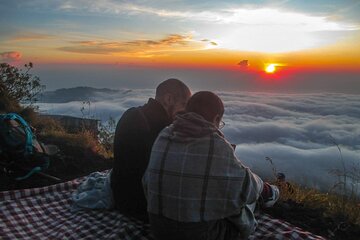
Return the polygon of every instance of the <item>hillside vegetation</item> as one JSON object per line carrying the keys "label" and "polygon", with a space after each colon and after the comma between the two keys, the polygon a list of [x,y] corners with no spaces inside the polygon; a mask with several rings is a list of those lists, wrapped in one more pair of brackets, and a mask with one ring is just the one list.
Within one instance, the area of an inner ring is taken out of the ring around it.
{"label": "hillside vegetation", "polygon": [[[40,79],[31,75],[30,71],[33,66],[31,63],[25,65],[25,71],[4,63],[0,65],[0,113],[6,113],[13,112],[19,114],[31,125],[38,140],[46,144],[51,144],[55,145],[60,149],[57,155],[51,157],[50,167],[44,172],[59,178],[63,181],[86,175],[92,172],[108,169],[112,167],[112,152],[110,143],[99,137],[106,135],[105,129],[100,126],[100,130],[99,135],[94,134],[84,127],[77,132],[68,132],[57,120],[47,117],[41,116],[37,111],[35,103],[40,93],[44,88],[40,83]],[[51,180],[35,175],[28,179],[23,181],[14,181],[8,178],[1,172],[0,191],[4,190],[43,186],[55,183]]]}

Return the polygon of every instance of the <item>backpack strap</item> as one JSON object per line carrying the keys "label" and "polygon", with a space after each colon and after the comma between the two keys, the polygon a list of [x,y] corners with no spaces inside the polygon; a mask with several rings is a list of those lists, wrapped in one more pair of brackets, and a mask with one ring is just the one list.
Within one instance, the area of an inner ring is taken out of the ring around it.
{"label": "backpack strap", "polygon": [[23,127],[26,134],[25,153],[27,155],[29,155],[33,153],[33,134],[31,129],[27,122],[20,116],[18,114],[14,113],[10,113],[3,115],[0,117],[4,120],[14,120],[20,123]]}
{"label": "backpack strap", "polygon": [[32,168],[26,175],[15,178],[15,180],[19,181],[22,180],[26,179],[33,175],[33,174],[38,173],[42,171],[42,168],[39,166],[35,166],[37,167]]}
{"label": "backpack strap", "polygon": [[[8,120],[13,120],[20,124],[20,126],[24,129],[26,141],[25,142],[24,156],[28,156],[33,154],[34,152],[34,146],[38,144],[44,154],[48,157],[48,152],[46,147],[41,143],[37,142],[29,125],[21,116],[15,113],[9,113],[7,114],[0,114],[0,119],[1,121]],[[40,166],[36,166],[32,168],[28,169],[24,169],[20,166],[16,166],[19,168],[27,172],[25,173],[27,174],[15,178],[16,181],[24,180],[37,173],[41,175],[52,179],[61,180],[59,179],[43,173],[41,173],[41,171],[49,167],[49,160],[48,158],[44,158],[44,163]],[[5,167],[7,167],[6,164]],[[1,153],[1,148],[0,151]]]}

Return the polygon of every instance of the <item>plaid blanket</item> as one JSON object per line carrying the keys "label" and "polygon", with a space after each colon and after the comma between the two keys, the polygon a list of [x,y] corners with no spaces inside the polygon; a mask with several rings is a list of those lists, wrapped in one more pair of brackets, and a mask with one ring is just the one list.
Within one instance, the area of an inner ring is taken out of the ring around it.
{"label": "plaid blanket", "polygon": [[[46,187],[11,191],[0,192],[0,239],[105,239],[150,240],[154,239],[149,232],[149,225],[143,223],[134,219],[128,218],[115,211],[103,210],[85,210],[77,212],[71,212],[70,208],[71,204],[71,194],[77,187],[83,178]],[[255,233],[250,236],[251,239],[325,239],[308,232],[307,232],[288,223],[271,217],[265,214],[257,215],[259,225]]]}

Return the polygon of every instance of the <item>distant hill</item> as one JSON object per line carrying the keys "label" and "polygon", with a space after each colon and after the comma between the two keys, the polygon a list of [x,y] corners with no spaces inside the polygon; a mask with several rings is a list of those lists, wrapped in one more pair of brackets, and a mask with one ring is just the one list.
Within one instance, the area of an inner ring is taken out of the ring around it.
{"label": "distant hill", "polygon": [[[39,98],[39,102],[54,103],[64,103],[74,101],[83,101],[92,100],[96,98],[98,96],[102,94],[110,94],[123,93],[124,90],[120,91],[121,90],[114,90],[106,88],[101,88],[101,89],[89,87],[77,87],[73,88],[64,88],[58,89],[54,91],[47,91],[42,94]],[[128,91],[132,91],[130,90],[125,90]]]}

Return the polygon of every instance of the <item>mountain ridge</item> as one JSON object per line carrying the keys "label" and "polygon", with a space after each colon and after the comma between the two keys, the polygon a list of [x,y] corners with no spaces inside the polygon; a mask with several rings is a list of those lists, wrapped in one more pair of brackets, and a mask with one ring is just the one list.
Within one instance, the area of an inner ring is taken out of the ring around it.
{"label": "mountain ridge", "polygon": [[67,88],[63,88],[57,89],[53,91],[47,91],[41,94],[41,95],[38,102],[43,103],[65,103],[73,101],[83,101],[92,100],[90,99],[96,97],[97,94],[105,93],[106,94],[125,93],[132,90],[126,90],[122,92],[120,91],[122,90],[115,89],[117,90],[106,88],[97,88],[82,86],[78,86],[80,87]]}

